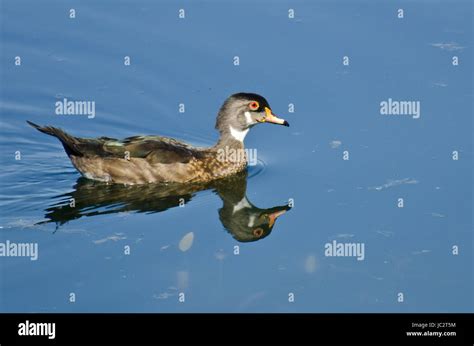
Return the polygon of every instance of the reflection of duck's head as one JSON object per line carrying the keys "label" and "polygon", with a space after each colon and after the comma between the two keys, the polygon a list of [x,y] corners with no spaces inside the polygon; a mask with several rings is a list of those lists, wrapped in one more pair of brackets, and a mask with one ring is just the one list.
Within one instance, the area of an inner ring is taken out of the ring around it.
{"label": "reflection of duck's head", "polygon": [[286,205],[265,209],[258,208],[253,205],[244,197],[240,202],[234,205],[224,205],[219,211],[219,216],[223,225],[236,240],[242,242],[249,242],[259,240],[264,238],[270,234],[278,217],[285,213],[290,207]]}
{"label": "reflection of duck's head", "polygon": [[287,205],[278,206],[267,209],[262,209],[255,206],[246,198],[247,173],[234,176],[234,180],[227,180],[216,185],[216,190],[223,202],[223,206],[219,211],[219,217],[221,222],[224,227],[237,241],[244,242],[249,242],[258,240],[264,238],[270,234],[278,217],[285,213],[287,210],[292,209]]}

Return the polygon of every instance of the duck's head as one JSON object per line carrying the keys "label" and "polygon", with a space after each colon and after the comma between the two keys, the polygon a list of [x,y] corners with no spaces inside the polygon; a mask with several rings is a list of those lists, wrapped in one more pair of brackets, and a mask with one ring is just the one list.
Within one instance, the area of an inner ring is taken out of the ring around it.
{"label": "duck's head", "polygon": [[237,206],[234,206],[233,211],[229,213],[225,211],[225,207],[219,211],[221,222],[228,232],[239,242],[253,242],[264,238],[270,234],[275,224],[278,217],[282,215],[287,211],[291,209],[288,205],[279,206],[267,209],[261,209],[254,206],[244,198],[247,202],[245,206],[240,206],[241,209],[235,210]]}
{"label": "duck's head", "polygon": [[217,117],[216,126],[222,136],[231,136],[238,141],[242,142],[249,129],[255,125],[262,123],[271,123],[286,126],[290,126],[287,121],[274,115],[269,104],[265,98],[257,94],[251,93],[238,93],[229,97],[224,103],[220,109]]}

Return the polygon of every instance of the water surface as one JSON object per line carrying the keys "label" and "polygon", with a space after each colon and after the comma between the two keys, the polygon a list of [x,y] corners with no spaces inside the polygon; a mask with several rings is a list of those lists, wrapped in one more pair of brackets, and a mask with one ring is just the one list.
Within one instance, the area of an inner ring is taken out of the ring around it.
{"label": "water surface", "polygon": [[[0,311],[11,312],[458,312],[473,311],[472,162],[472,5],[471,1],[413,2],[253,1],[182,1],[179,5],[172,1],[44,1],[1,1],[0,241],[38,243],[38,260],[19,257],[0,257]],[[274,112],[289,120],[291,128],[261,125],[249,131],[245,146],[258,149],[258,164],[246,174],[219,185],[162,188],[113,186],[86,181],[72,166],[58,141],[33,130],[25,121],[57,126],[77,136],[118,138],[139,134],[158,134],[178,138],[199,146],[211,145],[218,139],[214,126],[217,110],[228,95],[241,91],[256,92],[268,98]],[[96,117],[55,115],[55,102],[62,99],[96,101]],[[390,99],[420,101],[421,117],[380,115],[380,102]],[[332,242],[364,244],[364,258],[325,256],[325,245]],[[244,198],[250,205],[235,217],[230,210]],[[265,215],[285,211],[270,227]],[[247,227],[251,216],[261,220],[255,228]],[[396,18],[399,7],[405,10],[403,19]],[[453,67],[452,56],[458,56],[460,64]],[[180,8],[185,9],[185,20],[178,17]],[[287,18],[290,9],[295,9],[295,18]],[[21,57],[21,66],[14,66],[16,56]],[[343,65],[343,56],[349,56],[349,66]],[[185,113],[179,113],[179,103],[185,104]],[[131,64],[124,66],[124,57],[129,55]],[[75,9],[76,18],[70,18],[70,8]],[[459,160],[453,160],[453,151],[458,151]],[[237,55],[241,65],[232,64]]]}

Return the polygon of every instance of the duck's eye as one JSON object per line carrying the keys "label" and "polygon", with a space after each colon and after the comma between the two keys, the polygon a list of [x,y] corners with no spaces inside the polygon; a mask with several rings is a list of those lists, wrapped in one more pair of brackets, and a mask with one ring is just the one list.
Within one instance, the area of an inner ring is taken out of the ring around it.
{"label": "duck's eye", "polygon": [[257,228],[253,230],[253,233],[255,237],[260,238],[263,234],[263,229],[261,228]]}
{"label": "duck's eye", "polygon": [[257,110],[259,107],[259,103],[255,101],[253,101],[249,104],[249,108],[252,110]]}

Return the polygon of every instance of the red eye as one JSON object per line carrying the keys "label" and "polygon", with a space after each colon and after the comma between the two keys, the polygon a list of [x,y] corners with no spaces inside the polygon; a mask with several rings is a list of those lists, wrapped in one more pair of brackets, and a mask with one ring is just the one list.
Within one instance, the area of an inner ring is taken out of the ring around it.
{"label": "red eye", "polygon": [[249,104],[249,108],[252,110],[257,110],[259,107],[259,103],[255,101],[254,101]]}
{"label": "red eye", "polygon": [[261,228],[256,228],[258,229],[254,229],[253,232],[254,236],[260,238],[263,234],[263,229]]}

